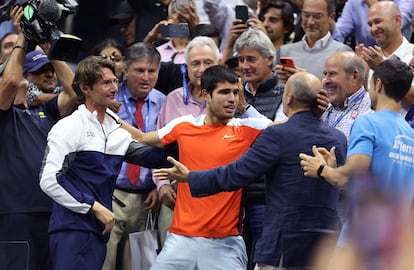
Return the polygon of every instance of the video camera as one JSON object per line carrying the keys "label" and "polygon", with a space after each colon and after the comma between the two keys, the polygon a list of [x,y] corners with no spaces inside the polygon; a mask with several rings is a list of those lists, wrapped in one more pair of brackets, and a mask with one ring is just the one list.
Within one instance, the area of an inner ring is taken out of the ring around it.
{"label": "video camera", "polygon": [[23,7],[23,16],[21,22],[21,27],[28,43],[28,52],[34,49],[36,45],[50,42],[51,46],[48,57],[52,59],[67,61],[73,61],[76,57],[81,47],[82,40],[75,36],[62,33],[57,27],[57,23],[62,15],[74,14],[78,5],[76,1],[72,0],[61,0],[58,2],[55,0],[33,0],[25,1],[18,0],[14,1],[8,1],[7,5],[0,6],[0,21],[4,20],[4,18],[8,19],[11,6],[20,5]]}

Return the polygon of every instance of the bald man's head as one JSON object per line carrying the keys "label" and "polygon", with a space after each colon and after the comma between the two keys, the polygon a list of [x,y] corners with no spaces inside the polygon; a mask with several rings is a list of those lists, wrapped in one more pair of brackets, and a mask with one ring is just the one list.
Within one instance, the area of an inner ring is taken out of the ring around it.
{"label": "bald man's head", "polygon": [[317,103],[316,98],[321,89],[321,82],[318,77],[310,73],[306,72],[298,72],[291,76],[286,83],[284,95],[284,109],[285,113],[289,116],[289,112],[300,110],[305,110],[314,111],[317,107]]}
{"label": "bald man's head", "polygon": [[402,18],[398,6],[394,2],[390,1],[379,1],[371,6],[368,12],[368,24],[370,27],[370,32],[372,36],[376,41],[379,46],[384,49],[396,47],[398,45],[402,42],[401,22]]}
{"label": "bald man's head", "polygon": [[396,4],[392,1],[378,1],[370,6],[369,10],[372,11],[379,9],[383,10],[390,16],[394,16],[401,13],[400,12],[398,5]]}

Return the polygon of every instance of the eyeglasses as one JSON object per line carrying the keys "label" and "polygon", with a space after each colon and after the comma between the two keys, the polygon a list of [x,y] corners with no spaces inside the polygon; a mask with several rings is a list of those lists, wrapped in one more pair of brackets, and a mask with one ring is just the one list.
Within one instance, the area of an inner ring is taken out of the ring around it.
{"label": "eyeglasses", "polygon": [[100,56],[106,59],[108,58],[109,59],[113,61],[114,62],[118,62],[116,63],[123,61],[124,59],[124,57],[120,55],[112,55],[108,56],[106,55],[102,55]]}
{"label": "eyeglasses", "polygon": [[307,20],[311,18],[311,17],[315,20],[321,20],[324,15],[323,13],[314,13],[302,11],[302,18]]}

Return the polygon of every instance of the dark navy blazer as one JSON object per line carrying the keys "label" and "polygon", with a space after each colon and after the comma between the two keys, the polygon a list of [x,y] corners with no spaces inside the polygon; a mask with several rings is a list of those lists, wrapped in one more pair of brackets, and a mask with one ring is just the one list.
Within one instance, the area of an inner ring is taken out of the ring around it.
{"label": "dark navy blazer", "polygon": [[249,150],[237,160],[225,166],[216,168],[206,171],[191,171],[188,179],[192,195],[196,197],[204,196],[222,191],[232,191],[245,186],[250,182],[266,173],[266,209],[262,236],[256,246],[254,262],[277,266],[283,254],[283,267],[302,267],[307,265],[317,243],[324,236],[331,233],[335,233],[339,226],[337,211],[338,201],[338,189],[322,179],[317,179],[304,176],[300,163],[299,153],[312,154],[312,145],[325,147],[329,150],[332,146],[336,146],[336,154],[338,166],[345,162],[347,142],[344,134],[334,128],[321,123],[317,117],[312,112],[299,112],[292,116],[286,123],[269,127],[263,131]]}

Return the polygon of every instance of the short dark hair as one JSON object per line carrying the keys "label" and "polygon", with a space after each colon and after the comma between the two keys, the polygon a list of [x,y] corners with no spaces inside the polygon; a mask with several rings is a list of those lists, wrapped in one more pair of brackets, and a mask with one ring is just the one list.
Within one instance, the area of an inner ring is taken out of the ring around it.
{"label": "short dark hair", "polygon": [[374,85],[379,78],[384,86],[385,94],[389,97],[393,99],[398,102],[407,94],[411,86],[413,78],[413,71],[410,66],[398,59],[388,59],[379,64],[374,71],[373,75]]}
{"label": "short dark hair", "polygon": [[331,14],[336,12],[337,2],[336,0],[326,0],[327,4],[327,8],[328,16]]}
{"label": "short dark hair", "polygon": [[160,66],[161,56],[159,52],[154,45],[150,44],[152,43],[137,42],[128,47],[126,51],[126,65],[129,66],[132,62],[137,61],[139,61],[145,58],[149,58],[150,59],[158,64],[158,68]]}
{"label": "short dark hair", "polygon": [[222,83],[226,82],[233,83],[237,83],[239,79],[238,77],[233,71],[226,67],[221,65],[216,65],[208,68],[204,71],[201,77],[201,89],[206,89],[209,94],[212,95],[212,93],[217,86],[218,83]]}
{"label": "short dark hair", "polygon": [[294,30],[295,26],[294,19],[294,13],[292,7],[288,3],[277,0],[270,0],[267,4],[262,7],[259,12],[259,16],[258,16],[261,21],[264,21],[264,16],[268,11],[271,8],[280,9],[281,11],[284,28],[288,29],[288,31],[285,35],[284,38],[284,42],[287,43],[290,39],[290,35]]}
{"label": "short dark hair", "polygon": [[192,39],[198,36],[206,36],[212,38],[219,37],[220,35],[219,31],[214,25],[210,24],[197,24],[191,29],[190,34],[190,38]]}
{"label": "short dark hair", "polygon": [[79,97],[84,97],[84,96],[80,88],[81,84],[88,86],[92,88],[95,83],[101,78],[103,77],[102,68],[107,68],[111,70],[115,75],[115,68],[113,63],[111,60],[98,56],[90,56],[85,58],[79,62],[76,68],[72,86],[74,90]]}
{"label": "short dark hair", "polygon": [[106,38],[108,39],[105,39],[96,45],[93,49],[93,55],[99,56],[100,55],[102,50],[105,48],[110,46],[115,48],[119,50],[121,53],[123,57],[124,53],[124,47],[119,43],[115,40],[111,38]]}

